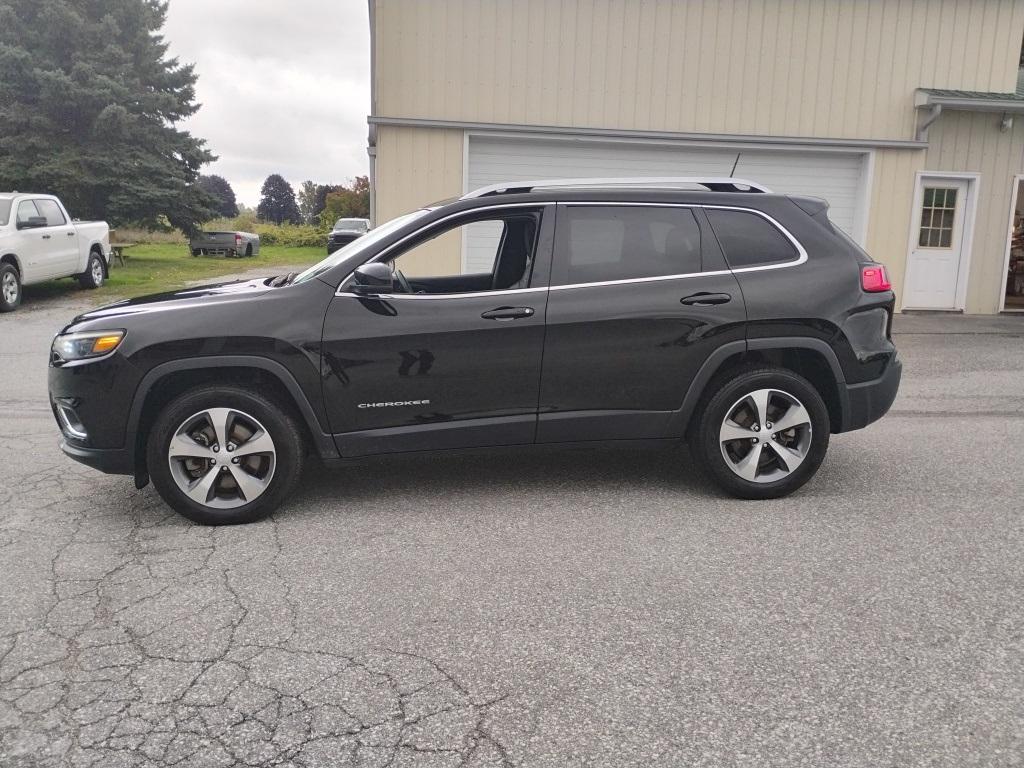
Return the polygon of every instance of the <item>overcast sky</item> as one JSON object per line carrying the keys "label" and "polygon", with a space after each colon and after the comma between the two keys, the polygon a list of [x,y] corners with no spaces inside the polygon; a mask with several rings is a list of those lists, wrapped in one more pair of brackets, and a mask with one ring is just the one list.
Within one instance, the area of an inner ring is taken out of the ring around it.
{"label": "overcast sky", "polygon": [[366,117],[369,111],[369,40],[367,0],[292,0],[286,3],[245,0],[170,0],[165,34],[172,55],[194,65],[198,74],[197,99],[203,106],[184,126],[195,136],[206,139],[209,149],[220,158],[203,172],[223,175],[232,185],[240,202],[255,206],[263,180],[271,173],[281,173],[297,190],[305,178],[321,183],[338,183],[368,172]]}

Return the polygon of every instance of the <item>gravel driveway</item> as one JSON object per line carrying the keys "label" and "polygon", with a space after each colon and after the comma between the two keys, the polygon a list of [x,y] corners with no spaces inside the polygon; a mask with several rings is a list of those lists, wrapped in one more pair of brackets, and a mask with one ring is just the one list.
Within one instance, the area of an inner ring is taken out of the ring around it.
{"label": "gravel driveway", "polygon": [[307,477],[298,494],[273,519],[245,527],[194,527],[165,508],[151,488],[136,492],[130,479],[97,474],[61,456],[45,396],[46,353],[51,335],[79,308],[65,298],[0,317],[0,469],[0,766],[514,766],[1020,765],[1024,756],[1024,319],[900,318],[898,343],[906,366],[905,384],[892,414],[868,430],[836,437],[818,478],[791,499],[750,503],[723,498],[687,466],[686,452],[577,451],[390,460]]}

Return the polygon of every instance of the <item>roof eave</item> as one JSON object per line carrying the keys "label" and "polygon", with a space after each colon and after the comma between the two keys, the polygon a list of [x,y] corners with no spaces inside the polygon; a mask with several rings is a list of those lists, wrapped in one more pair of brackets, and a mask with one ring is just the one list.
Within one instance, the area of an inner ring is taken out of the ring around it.
{"label": "roof eave", "polygon": [[1018,99],[954,96],[931,93],[926,89],[918,89],[915,95],[915,107],[933,107],[938,106],[944,109],[979,112],[1017,113],[1024,113],[1024,99]]}

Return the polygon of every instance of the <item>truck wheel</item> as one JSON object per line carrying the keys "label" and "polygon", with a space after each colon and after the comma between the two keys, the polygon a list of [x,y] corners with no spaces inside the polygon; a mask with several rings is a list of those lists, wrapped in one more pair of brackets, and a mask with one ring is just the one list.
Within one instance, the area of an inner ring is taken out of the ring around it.
{"label": "truck wheel", "polygon": [[815,387],[804,378],[786,369],[765,367],[740,372],[723,383],[701,412],[691,443],[694,456],[716,483],[731,495],[748,499],[764,499],[781,497],[793,492],[813,477],[824,458],[829,443],[830,423],[826,405]]}
{"label": "truck wheel", "polygon": [[256,392],[242,387],[213,385],[188,391],[170,402],[157,417],[148,441],[147,459],[150,476],[161,497],[180,514],[197,523],[209,525],[235,524],[253,522],[270,514],[287,498],[300,476],[304,458],[304,442],[298,427],[290,416],[271,400]]}
{"label": "truck wheel", "polygon": [[22,298],[22,288],[19,271],[12,264],[4,263],[0,265],[0,312],[9,312],[14,310],[20,305]]}
{"label": "truck wheel", "polygon": [[245,257],[252,257],[253,255],[253,247],[251,243],[247,245],[245,251]]}
{"label": "truck wheel", "polygon": [[197,257],[201,255],[201,250],[197,248],[194,248],[190,250],[193,257]]}
{"label": "truck wheel", "polygon": [[88,289],[95,289],[101,287],[105,279],[105,269],[102,257],[95,251],[91,251],[86,269],[78,278],[81,286]]}

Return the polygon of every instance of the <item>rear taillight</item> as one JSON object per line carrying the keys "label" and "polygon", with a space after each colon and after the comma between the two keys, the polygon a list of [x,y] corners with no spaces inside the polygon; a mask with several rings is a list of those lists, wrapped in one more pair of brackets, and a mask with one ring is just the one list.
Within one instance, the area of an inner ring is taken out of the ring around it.
{"label": "rear taillight", "polygon": [[235,244],[238,245],[242,242],[242,236],[236,233],[234,236]]}
{"label": "rear taillight", "polygon": [[892,285],[887,276],[886,270],[884,266],[879,264],[862,265],[861,276],[862,289],[866,292],[883,292],[892,290]]}

